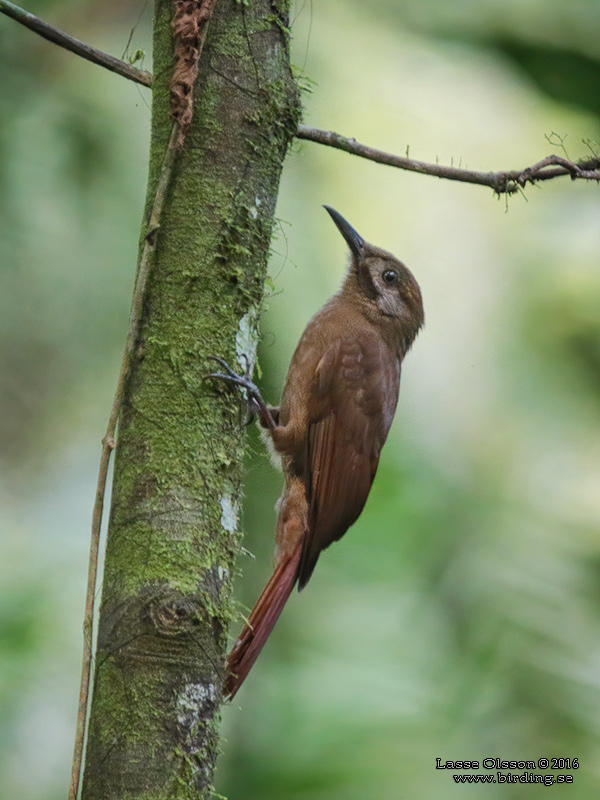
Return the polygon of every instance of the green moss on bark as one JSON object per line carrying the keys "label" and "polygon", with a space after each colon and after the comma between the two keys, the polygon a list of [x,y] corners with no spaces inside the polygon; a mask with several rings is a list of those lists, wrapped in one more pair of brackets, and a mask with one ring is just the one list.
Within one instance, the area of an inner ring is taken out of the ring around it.
{"label": "green moss on bark", "polygon": [[[233,364],[254,358],[255,330],[262,294],[279,177],[285,153],[298,125],[298,100],[288,61],[285,5],[259,1],[246,6],[232,0],[218,0],[209,30],[196,87],[194,120],[176,166],[160,225],[155,260],[149,282],[136,358],[120,422],[101,605],[96,675],[83,790],[83,800],[123,798],[208,798],[218,743],[218,719],[227,628],[232,616],[232,575],[239,544],[236,515],[241,493],[244,440],[240,397],[226,387],[201,380],[213,367],[207,356],[219,353]],[[154,45],[155,80],[147,205],[143,237],[171,127],[168,106],[168,81],[172,70],[171,3],[157,0]]]}

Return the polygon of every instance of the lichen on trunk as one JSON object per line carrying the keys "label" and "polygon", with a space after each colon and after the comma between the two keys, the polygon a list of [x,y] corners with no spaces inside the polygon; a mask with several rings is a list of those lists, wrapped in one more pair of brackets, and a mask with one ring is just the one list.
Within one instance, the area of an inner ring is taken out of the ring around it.
{"label": "lichen on trunk", "polygon": [[[120,420],[102,593],[94,687],[82,794],[83,800],[127,798],[202,798],[210,796],[218,741],[218,721],[227,627],[232,615],[232,571],[239,544],[237,510],[241,493],[244,428],[240,397],[228,388],[201,380],[212,367],[206,357],[216,353],[244,369],[253,364],[257,324],[281,166],[298,121],[298,97],[290,70],[287,37],[287,3],[217,0],[201,60],[194,98],[194,118],[174,171],[160,225],[155,258],[148,284],[139,342]],[[147,221],[172,123],[169,118],[168,85],[172,70],[171,3],[157,0],[155,9],[152,129],[147,208],[141,236],[147,234]]]}

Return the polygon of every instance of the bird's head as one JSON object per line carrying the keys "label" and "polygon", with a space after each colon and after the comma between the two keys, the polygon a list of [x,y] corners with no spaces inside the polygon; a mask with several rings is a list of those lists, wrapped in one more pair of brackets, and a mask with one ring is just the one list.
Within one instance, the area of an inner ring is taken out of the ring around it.
{"label": "bird's head", "polygon": [[369,316],[382,317],[396,323],[401,328],[402,338],[406,343],[408,349],[424,322],[424,314],[422,296],[419,286],[411,271],[400,261],[390,253],[366,242],[348,222],[335,209],[324,205],[351,250],[351,267],[342,291],[352,296],[353,292],[369,312]]}

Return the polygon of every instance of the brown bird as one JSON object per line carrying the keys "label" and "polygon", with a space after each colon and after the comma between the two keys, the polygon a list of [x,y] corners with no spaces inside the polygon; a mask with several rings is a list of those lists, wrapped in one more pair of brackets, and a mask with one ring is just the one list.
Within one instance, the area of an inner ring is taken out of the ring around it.
{"label": "brown bird", "polygon": [[235,374],[222,359],[216,359],[226,371],[209,376],[237,383],[247,390],[250,403],[271,440],[275,453],[280,457],[285,479],[276,530],[275,569],[229,655],[224,695],[233,698],[256,660],[295,585],[302,590],[310,578],[321,552],[341,537],[360,515],[369,493],[398,401],[401,364],[424,321],[422,298],[418,284],[408,268],[388,252],[367,243],[336,210],[325,206],[351,250],[351,264],[341,290],[310,320],[293,355],[279,408],[268,407],[250,378]]}

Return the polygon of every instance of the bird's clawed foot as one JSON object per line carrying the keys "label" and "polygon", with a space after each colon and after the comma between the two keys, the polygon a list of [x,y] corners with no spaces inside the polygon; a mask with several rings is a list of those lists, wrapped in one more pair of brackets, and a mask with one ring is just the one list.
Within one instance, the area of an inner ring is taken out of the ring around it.
{"label": "bird's clawed foot", "polygon": [[237,385],[244,389],[247,393],[251,414],[256,413],[262,426],[270,430],[274,430],[277,427],[269,408],[265,402],[258,388],[251,379],[248,373],[242,376],[237,374],[228,364],[224,359],[216,356],[209,356],[210,359],[215,361],[221,366],[224,371],[223,373],[217,372],[205,376],[205,379],[210,378],[223,380]]}

